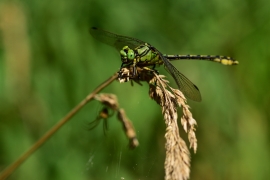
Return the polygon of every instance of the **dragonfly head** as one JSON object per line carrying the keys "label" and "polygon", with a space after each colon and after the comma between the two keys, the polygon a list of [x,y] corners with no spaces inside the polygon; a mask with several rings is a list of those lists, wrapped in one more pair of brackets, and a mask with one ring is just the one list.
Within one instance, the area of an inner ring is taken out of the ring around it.
{"label": "dragonfly head", "polygon": [[135,57],[135,53],[134,50],[133,50],[127,46],[124,46],[120,52],[121,58],[123,63],[124,62],[133,61]]}

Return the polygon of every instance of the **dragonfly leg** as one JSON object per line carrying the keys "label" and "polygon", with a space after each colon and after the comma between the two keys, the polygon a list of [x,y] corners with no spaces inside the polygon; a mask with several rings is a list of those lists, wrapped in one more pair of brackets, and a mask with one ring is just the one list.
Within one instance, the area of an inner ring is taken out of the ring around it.
{"label": "dragonfly leg", "polygon": [[123,61],[120,67],[121,70],[122,68],[124,64],[124,63]]}
{"label": "dragonfly leg", "polygon": [[[133,68],[133,76],[134,78],[137,74],[138,75],[136,67],[137,61],[135,58],[133,61],[133,66],[132,64]],[[139,77],[138,76],[138,78],[139,78]]]}
{"label": "dragonfly leg", "polygon": [[156,65],[155,63],[152,68],[153,71],[157,74],[159,74],[159,71],[155,69]]}
{"label": "dragonfly leg", "polygon": [[155,63],[152,67],[152,68],[145,67],[145,69],[149,71],[154,72],[157,74],[159,74],[159,71],[155,69],[156,65]]}
{"label": "dragonfly leg", "polygon": [[138,75],[136,68],[136,65],[133,64],[133,76],[134,78],[137,74],[139,77],[139,73]]}

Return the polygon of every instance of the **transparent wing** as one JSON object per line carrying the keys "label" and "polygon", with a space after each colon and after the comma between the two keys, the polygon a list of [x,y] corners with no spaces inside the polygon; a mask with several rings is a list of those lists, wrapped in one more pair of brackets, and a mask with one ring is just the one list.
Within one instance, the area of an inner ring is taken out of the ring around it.
{"label": "transparent wing", "polygon": [[92,27],[89,31],[92,36],[98,40],[106,44],[115,47],[119,52],[124,46],[128,46],[133,49],[137,47],[142,44],[144,44],[146,43],[142,41],[135,38],[119,35],[94,27]]}
{"label": "transparent wing", "polygon": [[174,79],[177,84],[180,91],[186,96],[190,99],[198,102],[202,100],[200,92],[197,86],[193,84],[190,80],[181,73],[170,63],[168,59],[167,59],[163,56],[162,55],[156,48],[154,48],[159,54],[164,63],[166,69]]}
{"label": "transparent wing", "polygon": [[[119,52],[124,46],[128,46],[133,49],[143,44],[145,44],[146,43],[142,41],[135,38],[119,35],[94,27],[93,26],[90,30],[90,34],[95,38],[100,41],[106,44],[115,47]],[[158,52],[161,58],[162,59],[167,70],[171,75],[177,83],[178,87],[183,93],[186,96],[190,99],[196,101],[201,101],[201,96],[198,87],[195,85],[187,78],[181,73],[170,63],[168,59],[163,56],[157,49],[151,46],[154,51]]]}

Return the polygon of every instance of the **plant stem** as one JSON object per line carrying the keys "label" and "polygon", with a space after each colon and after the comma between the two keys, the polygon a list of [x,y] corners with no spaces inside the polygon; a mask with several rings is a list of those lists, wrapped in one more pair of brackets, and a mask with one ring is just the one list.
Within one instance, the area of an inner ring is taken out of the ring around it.
{"label": "plant stem", "polygon": [[14,162],[2,172],[0,176],[0,180],[3,180],[10,176],[13,171],[17,169],[20,165],[42,145],[55,133],[67,122],[77,113],[81,110],[83,106],[84,106],[90,101],[94,98],[94,96],[111,83],[118,77],[118,73],[116,73],[108,79],[99,86],[90,94],[83,100],[74,108],[63,118],[55,125],[49,130],[33,145]]}

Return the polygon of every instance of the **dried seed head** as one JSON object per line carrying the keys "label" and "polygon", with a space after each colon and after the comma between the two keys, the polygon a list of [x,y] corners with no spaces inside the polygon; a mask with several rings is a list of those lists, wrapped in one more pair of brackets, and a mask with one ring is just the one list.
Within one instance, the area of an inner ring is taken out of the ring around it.
{"label": "dried seed head", "polygon": [[122,122],[124,131],[125,131],[125,133],[129,139],[130,140],[129,143],[130,148],[132,148],[132,149],[138,146],[139,144],[139,143],[136,137],[136,131],[135,133],[133,125],[132,123],[127,117],[124,110],[123,109],[119,109],[118,112],[118,116],[117,114],[119,121],[121,121]]}
{"label": "dried seed head", "polygon": [[91,130],[92,129],[98,125],[102,117],[105,121],[108,117],[109,113],[108,113],[110,108],[113,112],[117,111],[117,116],[120,122],[122,123],[125,133],[129,140],[129,146],[132,148],[138,147],[139,143],[136,137],[136,133],[133,126],[131,122],[127,117],[124,110],[119,108],[118,101],[116,96],[112,94],[99,94],[95,96],[95,99],[99,101],[105,106],[101,112],[96,120],[90,123],[92,126]]}
{"label": "dried seed head", "polygon": [[119,107],[117,97],[113,94],[104,94],[100,93],[102,94],[97,94],[95,97],[95,99],[99,101],[104,105],[114,110],[117,110]]}
{"label": "dried seed head", "polygon": [[166,76],[158,75],[154,73],[155,76],[149,81],[149,96],[154,100],[160,105],[162,109],[162,113],[164,117],[165,123],[167,125],[165,137],[166,139],[166,144],[165,146],[166,150],[165,171],[165,179],[182,179],[184,180],[189,178],[190,170],[190,154],[188,149],[185,143],[181,137],[180,137],[177,120],[178,119],[177,108],[182,107],[183,111],[183,115],[181,119],[181,123],[184,129],[188,133],[188,137],[190,144],[190,148],[193,148],[195,153],[197,149],[197,141],[195,131],[196,122],[193,118],[191,112],[189,111],[189,107],[186,103],[186,99],[181,91],[173,88],[168,85],[168,81],[164,79]]}
{"label": "dried seed head", "polygon": [[166,150],[165,171],[165,179],[176,179],[185,180],[189,178],[190,170],[190,154],[185,142],[180,136],[177,121],[178,117],[177,110],[178,107],[182,107],[183,112],[183,116],[181,118],[181,123],[185,131],[188,135],[188,137],[190,144],[190,148],[194,148],[193,149],[195,153],[197,149],[197,141],[195,132],[197,123],[193,117],[191,112],[189,111],[189,107],[186,103],[186,99],[182,92],[169,86],[169,81],[167,81],[163,75],[158,75],[152,70],[148,68],[144,68],[136,67],[136,76],[131,76],[134,70],[133,66],[129,66],[122,69],[120,75],[119,82],[125,82],[131,80],[137,82],[144,81],[148,82],[149,86],[149,96],[158,103],[161,107],[165,122],[167,127],[165,136],[166,140],[166,144],[165,146]]}

